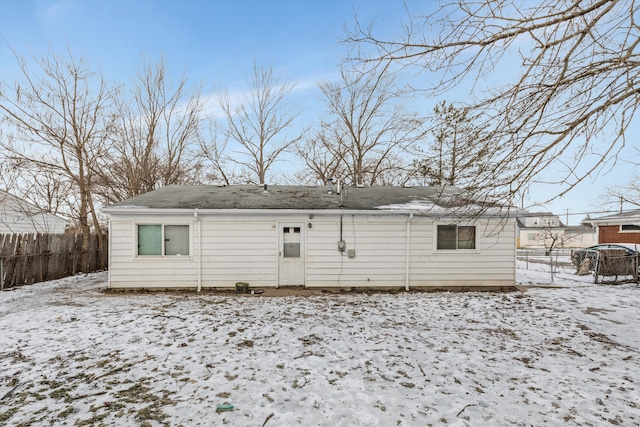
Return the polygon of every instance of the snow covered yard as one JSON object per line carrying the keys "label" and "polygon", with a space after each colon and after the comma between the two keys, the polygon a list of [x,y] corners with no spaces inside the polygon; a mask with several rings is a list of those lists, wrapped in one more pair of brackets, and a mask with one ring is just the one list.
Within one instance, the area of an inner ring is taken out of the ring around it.
{"label": "snow covered yard", "polygon": [[[575,277],[568,268],[553,280],[564,288],[532,287],[523,292],[352,294],[277,297],[241,296],[205,293],[105,294],[106,273],[75,277],[0,293],[0,425],[13,425],[274,426],[354,426],[605,425],[640,425],[640,288],[636,285],[604,286],[591,284],[592,277]],[[520,284],[549,284],[550,277],[543,264],[518,262]],[[233,410],[216,412],[218,404],[233,404]]]}

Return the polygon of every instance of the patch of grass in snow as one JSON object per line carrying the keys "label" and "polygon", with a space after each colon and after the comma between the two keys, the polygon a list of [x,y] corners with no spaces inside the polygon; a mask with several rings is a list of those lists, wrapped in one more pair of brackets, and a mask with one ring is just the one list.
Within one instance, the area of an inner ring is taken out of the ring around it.
{"label": "patch of grass in snow", "polygon": [[8,410],[4,412],[0,412],[0,423],[2,423],[6,422],[11,419],[14,414],[18,411],[18,408],[9,408]]}
{"label": "patch of grass in snow", "polygon": [[147,426],[151,427],[153,425],[149,421],[151,420],[156,421],[165,426],[169,427],[171,423],[164,421],[169,417],[162,410],[162,406],[166,405],[170,405],[172,403],[159,402],[155,402],[150,405],[140,410],[137,415],[136,419],[142,422],[140,426]]}
{"label": "patch of grass in snow", "polygon": [[[90,425],[94,422],[103,420],[108,414],[106,411],[111,412],[115,410],[120,410],[125,408],[127,404],[137,404],[150,403],[149,405],[137,411],[136,420],[144,425],[150,421],[155,421],[166,426],[170,425],[166,420],[169,416],[163,412],[162,408],[171,406],[175,403],[168,397],[169,391],[162,391],[162,396],[158,396],[150,392],[151,389],[139,383],[137,383],[126,389],[119,391],[114,395],[118,400],[115,402],[110,402],[108,405],[91,408],[92,412],[104,411],[104,413],[94,415],[91,419],[83,420],[81,425]],[[123,416],[122,412],[115,416]],[[129,412],[135,411],[130,408]]]}
{"label": "patch of grass in snow", "polygon": [[146,396],[150,389],[138,383],[137,383],[127,389],[117,392],[116,395],[119,399],[127,403],[135,403],[143,399],[144,401],[144,396]]}
{"label": "patch of grass in snow", "polygon": [[322,342],[322,338],[314,334],[312,334],[307,336],[299,338],[297,339],[303,343],[303,346],[310,346],[318,344]]}
{"label": "patch of grass in snow", "polygon": [[225,372],[224,376],[228,381],[232,381],[238,378],[238,375],[234,375],[228,372]]}
{"label": "patch of grass in snow", "polygon": [[49,395],[52,399],[57,400],[61,400],[61,399],[65,401],[65,403],[70,403],[72,399],[70,395],[69,394],[70,389],[69,389],[65,387],[61,387],[51,392]]}
{"label": "patch of grass in snow", "polygon": [[63,419],[67,417],[75,411],[74,407],[72,406],[68,406],[66,409],[58,413],[57,416],[59,419]]}
{"label": "patch of grass in snow", "polygon": [[244,340],[237,344],[238,349],[239,348],[251,348],[254,346],[254,342],[251,340]]}
{"label": "patch of grass in snow", "polygon": [[484,333],[494,336],[502,336],[511,340],[518,340],[520,339],[516,333],[511,329],[500,326],[497,328],[493,328],[495,329],[488,328],[484,329]]}
{"label": "patch of grass in snow", "polygon": [[5,361],[5,359],[10,359],[10,364],[16,364],[19,362],[27,362],[28,358],[22,354],[20,350],[14,350],[16,351],[6,352],[0,352],[0,361]]}

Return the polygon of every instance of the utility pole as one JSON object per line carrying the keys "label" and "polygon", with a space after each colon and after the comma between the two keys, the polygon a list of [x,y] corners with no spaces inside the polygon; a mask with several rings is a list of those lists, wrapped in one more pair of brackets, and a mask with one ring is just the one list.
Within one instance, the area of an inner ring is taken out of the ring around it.
{"label": "utility pole", "polygon": [[568,226],[569,224],[568,225],[569,219],[568,220],[569,214],[569,210],[567,207],[566,212],[566,219],[565,226]]}
{"label": "utility pole", "polygon": [[620,213],[624,212],[623,211],[623,196],[619,196],[620,200]]}

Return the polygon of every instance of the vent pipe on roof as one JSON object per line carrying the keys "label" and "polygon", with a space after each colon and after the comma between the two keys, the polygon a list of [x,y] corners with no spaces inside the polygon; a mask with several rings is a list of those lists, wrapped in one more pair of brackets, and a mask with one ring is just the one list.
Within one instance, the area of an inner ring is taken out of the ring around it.
{"label": "vent pipe on roof", "polygon": [[327,184],[328,188],[327,194],[333,194],[334,185],[333,184],[333,178],[328,178]]}

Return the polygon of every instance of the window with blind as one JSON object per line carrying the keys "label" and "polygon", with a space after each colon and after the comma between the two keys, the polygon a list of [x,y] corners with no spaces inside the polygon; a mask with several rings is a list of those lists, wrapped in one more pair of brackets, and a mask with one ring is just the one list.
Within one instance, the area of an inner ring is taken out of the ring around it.
{"label": "window with blind", "polygon": [[190,251],[189,236],[189,225],[140,224],[137,225],[137,256],[188,256]]}
{"label": "window with blind", "polygon": [[445,225],[437,225],[437,250],[471,250],[476,249],[476,226]]}

